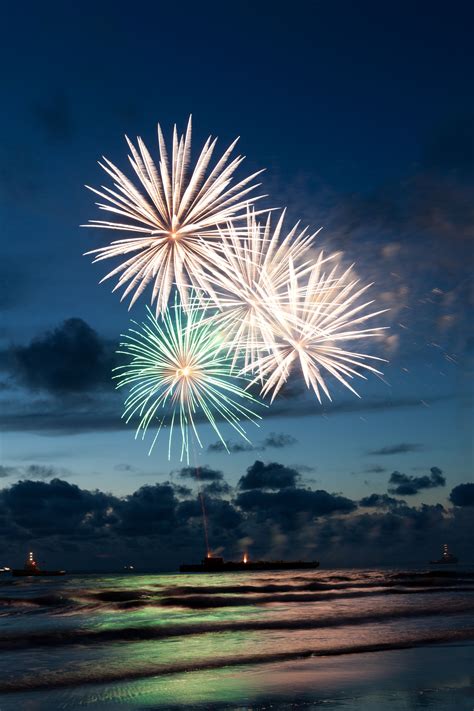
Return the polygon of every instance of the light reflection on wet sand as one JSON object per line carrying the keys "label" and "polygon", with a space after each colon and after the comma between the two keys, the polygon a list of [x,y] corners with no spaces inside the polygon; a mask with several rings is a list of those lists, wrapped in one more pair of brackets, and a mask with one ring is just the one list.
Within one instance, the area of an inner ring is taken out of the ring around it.
{"label": "light reflection on wet sand", "polygon": [[[428,709],[472,711],[474,704],[469,678],[474,668],[473,647],[467,640],[474,639],[474,584],[472,572],[462,577],[377,571],[322,571],[316,575],[132,576],[94,576],[58,581],[4,586],[1,590],[0,652],[5,672],[0,677],[0,711],[42,711],[89,708],[99,711],[113,709],[248,709],[325,708],[360,711]],[[416,648],[396,649],[405,644]]]}

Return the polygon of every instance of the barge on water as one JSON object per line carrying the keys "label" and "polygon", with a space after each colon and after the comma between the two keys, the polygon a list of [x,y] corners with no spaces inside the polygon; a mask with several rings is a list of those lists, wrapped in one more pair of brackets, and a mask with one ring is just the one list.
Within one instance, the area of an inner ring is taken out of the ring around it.
{"label": "barge on water", "polygon": [[254,561],[249,560],[246,554],[241,561],[226,561],[221,557],[207,555],[200,564],[181,564],[179,570],[181,573],[214,573],[247,571],[245,572],[265,571],[313,570],[319,567],[319,561],[294,561],[278,560],[268,561],[266,560]]}

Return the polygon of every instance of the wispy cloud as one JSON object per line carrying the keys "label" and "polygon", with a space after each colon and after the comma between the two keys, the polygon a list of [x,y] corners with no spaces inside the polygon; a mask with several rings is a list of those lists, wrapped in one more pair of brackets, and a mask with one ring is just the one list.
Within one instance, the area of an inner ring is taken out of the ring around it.
{"label": "wispy cloud", "polygon": [[[126,429],[136,429],[136,424],[132,422],[127,424],[121,418],[121,403],[112,394],[112,398],[94,399],[90,397],[71,402],[71,406],[66,411],[58,402],[41,400],[32,403],[25,412],[25,403],[4,402],[0,416],[0,428],[5,431],[38,432],[56,436],[102,431],[118,431]],[[265,419],[283,417],[333,416],[355,412],[378,412],[409,408],[423,407],[420,398],[400,398],[395,400],[368,400],[347,401],[336,403],[322,409],[315,402],[307,401],[279,403],[265,410]],[[455,394],[447,396],[432,397],[426,396],[422,398],[425,403],[433,404],[454,399]]]}
{"label": "wispy cloud", "polygon": [[420,451],[424,448],[422,444],[416,443],[400,443],[398,444],[390,445],[377,449],[373,450],[369,450],[366,454],[372,456],[387,456],[407,453]]}
{"label": "wispy cloud", "polygon": [[297,444],[298,440],[291,435],[284,433],[279,433],[271,432],[265,439],[255,444],[251,444],[244,441],[238,442],[226,440],[225,444],[221,441],[210,444],[206,450],[210,453],[219,453],[228,451],[232,453],[251,452],[261,452],[267,449],[282,449]]}
{"label": "wispy cloud", "polygon": [[47,465],[33,464],[23,466],[6,466],[0,465],[0,478],[15,477],[39,479],[50,479],[60,477],[64,478],[70,476],[71,472],[66,468]]}

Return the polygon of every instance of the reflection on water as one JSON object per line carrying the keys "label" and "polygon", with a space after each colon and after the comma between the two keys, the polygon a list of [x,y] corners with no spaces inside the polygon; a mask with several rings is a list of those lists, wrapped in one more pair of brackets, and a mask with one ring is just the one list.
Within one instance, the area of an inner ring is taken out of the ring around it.
{"label": "reflection on water", "polygon": [[62,708],[244,708],[298,708],[373,709],[472,709],[474,705],[469,689],[474,633],[474,572],[331,571],[301,573],[134,576],[79,576],[56,580],[0,580],[0,648],[3,672],[0,678],[0,708],[40,710]]}

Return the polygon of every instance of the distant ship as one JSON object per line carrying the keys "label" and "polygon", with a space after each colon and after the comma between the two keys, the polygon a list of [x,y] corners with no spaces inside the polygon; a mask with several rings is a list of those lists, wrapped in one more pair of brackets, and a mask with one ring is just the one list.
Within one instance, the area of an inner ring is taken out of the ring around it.
{"label": "distant ship", "polygon": [[458,559],[456,556],[449,552],[447,544],[444,544],[443,547],[442,557],[439,559],[430,561],[430,564],[458,564]]}
{"label": "distant ship", "polygon": [[38,576],[58,576],[65,575],[66,571],[64,570],[44,570],[39,568],[33,556],[33,552],[29,552],[27,560],[25,563],[24,568],[20,569],[12,569],[12,575],[17,577]]}
{"label": "distant ship", "polygon": [[246,553],[240,561],[226,561],[221,557],[213,556],[209,554],[198,564],[183,564],[179,567],[180,572],[187,573],[191,572],[202,573],[215,573],[226,572],[249,571],[282,570],[296,570],[315,569],[319,567],[319,561],[288,561],[280,560],[268,561],[264,560],[256,561],[250,561]]}

